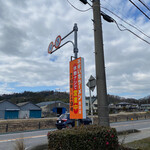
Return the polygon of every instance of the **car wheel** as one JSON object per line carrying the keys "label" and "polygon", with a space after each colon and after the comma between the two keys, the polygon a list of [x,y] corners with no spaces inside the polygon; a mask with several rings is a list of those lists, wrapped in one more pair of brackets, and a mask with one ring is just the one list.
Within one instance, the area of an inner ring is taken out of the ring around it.
{"label": "car wheel", "polygon": [[67,128],[72,128],[72,126],[73,125],[69,124],[68,123]]}
{"label": "car wheel", "polygon": [[92,122],[90,122],[89,125],[92,125]]}

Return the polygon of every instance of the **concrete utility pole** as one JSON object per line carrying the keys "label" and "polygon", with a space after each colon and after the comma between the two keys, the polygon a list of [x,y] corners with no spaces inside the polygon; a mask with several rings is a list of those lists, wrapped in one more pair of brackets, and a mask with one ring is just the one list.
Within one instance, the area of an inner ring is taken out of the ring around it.
{"label": "concrete utility pole", "polygon": [[105,68],[104,57],[103,44],[102,27],[101,21],[100,8],[100,0],[93,0],[93,15],[94,21],[93,19],[94,27],[94,31],[95,49],[95,57],[96,69],[96,73],[97,91],[98,109],[98,121],[99,125],[104,126],[110,126],[109,123],[109,112],[108,107],[107,92],[106,85]]}

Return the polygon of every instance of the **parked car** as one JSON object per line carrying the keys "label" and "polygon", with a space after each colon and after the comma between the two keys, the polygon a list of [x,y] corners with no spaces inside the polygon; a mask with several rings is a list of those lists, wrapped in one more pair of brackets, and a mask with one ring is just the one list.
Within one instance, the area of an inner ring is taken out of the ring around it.
{"label": "parked car", "polygon": [[[70,119],[70,114],[68,113],[64,114],[62,114],[57,120],[56,125],[57,129],[68,128],[74,127],[75,125],[75,119]],[[92,124],[92,120],[91,119],[87,117],[86,119],[79,119],[79,125],[83,124],[86,125]]]}

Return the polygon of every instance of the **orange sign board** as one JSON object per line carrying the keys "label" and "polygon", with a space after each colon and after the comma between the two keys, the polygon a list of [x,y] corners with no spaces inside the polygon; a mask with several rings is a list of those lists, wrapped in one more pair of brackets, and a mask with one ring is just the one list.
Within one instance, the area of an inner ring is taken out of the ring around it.
{"label": "orange sign board", "polygon": [[81,119],[86,118],[85,100],[85,89],[84,72],[84,59],[80,57],[81,58],[76,59],[72,61],[70,61],[70,118],[73,119]]}

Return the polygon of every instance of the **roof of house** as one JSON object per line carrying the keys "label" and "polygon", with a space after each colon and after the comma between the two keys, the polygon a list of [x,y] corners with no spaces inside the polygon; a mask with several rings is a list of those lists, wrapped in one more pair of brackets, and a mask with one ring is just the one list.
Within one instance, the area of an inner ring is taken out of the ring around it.
{"label": "roof of house", "polygon": [[19,103],[16,105],[21,106],[28,104],[30,102],[21,102],[23,103]]}
{"label": "roof of house", "polygon": [[[30,110],[34,108],[35,109],[41,109],[40,106],[36,105],[38,104],[33,104],[32,102],[28,101],[29,102],[24,102],[16,104],[22,109],[27,109],[27,107],[31,109]],[[29,107],[28,105],[29,103]],[[26,105],[27,105],[27,106],[26,107]]]}
{"label": "roof of house", "polygon": [[20,109],[18,105],[15,104],[8,100],[4,100],[0,101],[0,103],[2,103],[7,102]]}
{"label": "roof of house", "polygon": [[41,107],[42,106],[44,106],[57,103],[62,103],[68,105],[69,105],[69,103],[65,103],[61,101],[46,101],[48,102],[43,102],[35,104]]}
{"label": "roof of house", "polygon": [[141,106],[150,106],[150,104],[141,104]]}
{"label": "roof of house", "polygon": [[115,105],[129,105],[130,103],[125,102],[121,102],[117,104]]}

